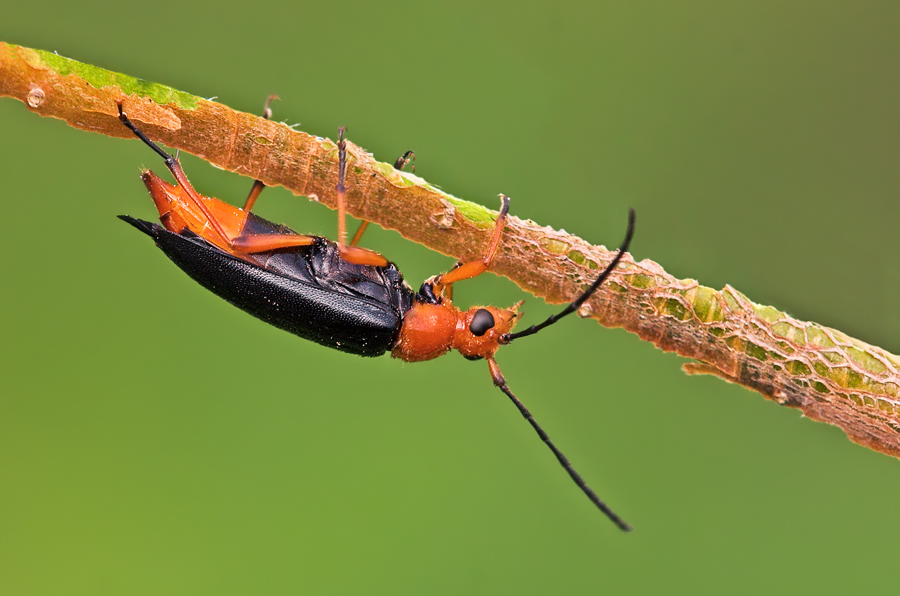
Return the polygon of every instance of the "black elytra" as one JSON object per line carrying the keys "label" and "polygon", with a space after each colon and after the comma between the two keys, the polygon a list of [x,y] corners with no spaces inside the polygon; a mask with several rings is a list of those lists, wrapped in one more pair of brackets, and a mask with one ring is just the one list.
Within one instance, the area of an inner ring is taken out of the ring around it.
{"label": "black elytra", "polygon": [[[337,244],[324,238],[317,238],[314,244],[289,250],[258,253],[248,256],[252,263],[224,252],[191,232],[174,233],[157,224],[126,216],[119,217],[151,237],[167,257],[199,284],[240,309],[269,324],[324,346],[366,357],[379,356],[390,350],[398,338],[404,317],[416,296],[393,263],[384,267],[351,264],[340,257]],[[282,233],[290,231],[250,212],[245,229],[250,234]]]}

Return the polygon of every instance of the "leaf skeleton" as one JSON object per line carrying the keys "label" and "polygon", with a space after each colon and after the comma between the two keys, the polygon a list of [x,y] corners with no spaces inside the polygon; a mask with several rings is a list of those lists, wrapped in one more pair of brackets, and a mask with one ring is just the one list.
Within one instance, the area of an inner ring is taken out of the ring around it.
{"label": "leaf skeleton", "polygon": [[[351,242],[346,242],[345,197],[346,145],[342,126],[338,141],[339,171],[337,187],[338,241],[298,233],[253,214],[251,209],[265,184],[256,179],[243,208],[237,208],[219,200],[199,194],[188,181],[178,159],[163,150],[130,121],[119,102],[119,120],[164,159],[177,184],[167,183],[148,169],[141,176],[159,212],[160,225],[126,216],[119,217],[154,239],[166,256],[198,283],[244,311],[272,325],[322,345],[362,356],[378,356],[390,351],[392,357],[409,362],[432,360],[455,348],[468,360],[486,360],[494,385],[507,395],[583,493],[619,528],[628,532],[632,528],[602,502],[510,389],[494,357],[500,347],[536,333],[576,311],[595,292],[615,268],[631,243],[636,217],[630,209],[626,237],[612,261],[577,299],[543,322],[513,334],[520,304],[505,309],[481,305],[463,311],[452,305],[452,284],[481,275],[489,268],[500,243],[509,207],[509,197],[501,195],[502,203],[491,238],[483,256],[425,281],[417,293],[407,285],[396,265],[376,252],[357,246],[367,222],[363,222]],[[394,164],[399,170],[415,156],[410,151]],[[271,115],[267,102],[265,116]]]}

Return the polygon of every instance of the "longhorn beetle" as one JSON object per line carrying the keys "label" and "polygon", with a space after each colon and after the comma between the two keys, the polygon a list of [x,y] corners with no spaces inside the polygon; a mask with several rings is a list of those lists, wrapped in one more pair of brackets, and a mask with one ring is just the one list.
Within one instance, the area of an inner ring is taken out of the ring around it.
{"label": "longhorn beetle", "polygon": [[[427,361],[456,348],[468,360],[486,359],[494,385],[507,395],[585,495],[618,527],[626,532],[632,528],[600,500],[509,388],[494,358],[499,347],[542,330],[575,311],[597,290],[627,251],[634,232],[634,210],[630,210],[626,238],[610,264],[584,293],[556,315],[519,333],[510,332],[518,319],[518,304],[506,310],[484,305],[461,312],[451,301],[453,283],[479,276],[488,269],[500,243],[510,199],[501,194],[502,204],[490,242],[483,257],[426,280],[416,293],[405,282],[397,267],[378,253],[357,246],[366,221],[350,243],[346,243],[345,194],[346,146],[343,127],[338,130],[339,179],[337,184],[338,242],[316,236],[302,235],[257,216],[250,211],[265,184],[257,179],[242,210],[194,191],[177,158],[164,151],[131,122],[118,103],[120,121],[163,158],[178,185],[163,181],[151,171],[144,171],[141,177],[156,205],[162,226],[123,215],[119,217],[154,239],[160,249],[195,281],[239,308],[272,325],[328,347],[363,356],[379,356],[390,350],[392,356],[408,362]],[[400,169],[414,156],[410,151],[395,164]]]}

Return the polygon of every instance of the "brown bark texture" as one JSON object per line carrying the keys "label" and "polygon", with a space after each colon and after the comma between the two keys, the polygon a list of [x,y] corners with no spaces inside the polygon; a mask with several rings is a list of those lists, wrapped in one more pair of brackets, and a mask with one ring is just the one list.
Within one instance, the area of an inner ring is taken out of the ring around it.
{"label": "brown bark texture", "polygon": [[[729,285],[719,291],[668,275],[655,261],[635,261],[627,254],[611,277],[578,313],[609,327],[622,327],[666,350],[694,360],[683,367],[690,374],[712,374],[755,391],[780,404],[802,410],[807,417],[839,426],[854,442],[900,458],[900,358],[833,329],[795,319],[774,308],[756,304]],[[171,88],[90,66],[46,52],[0,43],[0,95],[19,99],[31,112],[60,119],[74,127],[115,137],[133,137],[117,118],[117,102],[122,102],[127,114],[154,140],[198,156],[219,167],[278,186],[334,207],[338,167],[336,143]],[[476,258],[487,240],[497,212],[453,197],[416,176],[381,163],[352,143],[348,143],[348,210],[354,216],[374,222],[441,253],[463,259]],[[606,248],[594,246],[577,237],[510,216],[492,270],[551,303],[567,303],[588,285],[614,254]]]}

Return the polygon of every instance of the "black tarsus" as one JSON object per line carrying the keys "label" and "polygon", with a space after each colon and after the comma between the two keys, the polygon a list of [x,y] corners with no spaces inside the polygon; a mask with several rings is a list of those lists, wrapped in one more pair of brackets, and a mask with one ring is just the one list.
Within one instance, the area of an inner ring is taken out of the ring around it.
{"label": "black tarsus", "polygon": [[506,195],[500,193],[501,203],[501,209],[498,214],[498,219],[505,217],[508,213],[510,205],[510,198]]}
{"label": "black tarsus", "polygon": [[270,105],[271,101],[278,100],[280,101],[280,97],[276,94],[270,94],[266,100],[263,111],[263,117],[268,120],[270,120],[273,114]]}
{"label": "black tarsus", "polygon": [[414,162],[416,158],[415,153],[411,150],[405,152],[402,156],[397,159],[394,164],[394,168],[398,170],[403,170],[406,165],[410,165],[412,172],[415,172],[415,167]]}
{"label": "black tarsus", "polygon": [[133,124],[124,112],[121,103],[117,103],[120,121],[128,128],[141,140],[150,147],[166,161],[167,166],[172,167],[179,162],[176,158],[162,149]]}
{"label": "black tarsus", "polygon": [[346,127],[342,126],[339,129],[339,137],[337,147],[338,147],[339,161],[339,177],[337,187],[337,192],[345,192],[346,190],[344,184],[346,168],[346,144],[344,137],[346,131]]}
{"label": "black tarsus", "polygon": [[516,339],[534,334],[575,311],[596,291],[618,264],[622,257],[629,247],[634,233],[635,223],[635,214],[634,209],[629,209],[629,221],[625,239],[609,266],[604,270],[587,290],[558,314],[553,315],[543,322],[537,325],[533,325],[527,329],[517,333],[505,334],[500,338],[500,343],[507,344]]}
{"label": "black tarsus", "polygon": [[495,385],[510,398],[521,414],[530,424],[544,443],[548,446],[562,466],[576,484],[595,506],[599,509],[618,527],[623,531],[630,532],[633,528],[608,507],[587,484],[581,476],[574,468],[566,457],[553,443],[547,434],[537,422],[526,407],[511,391],[502,376],[494,381]]}

